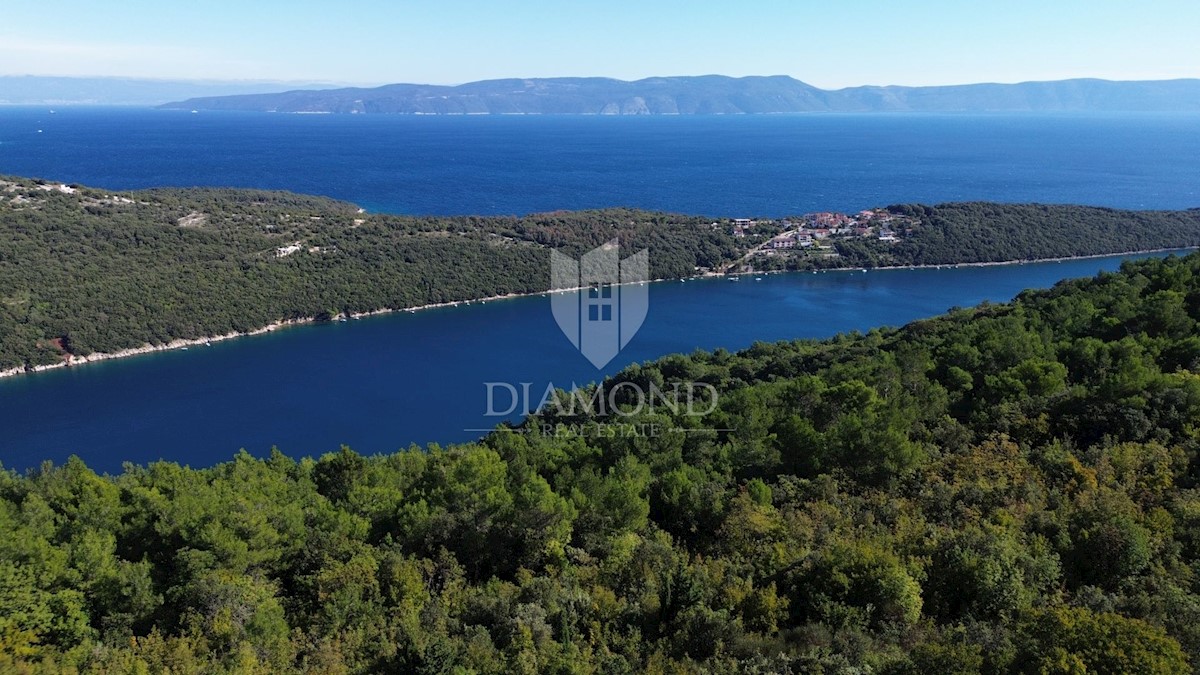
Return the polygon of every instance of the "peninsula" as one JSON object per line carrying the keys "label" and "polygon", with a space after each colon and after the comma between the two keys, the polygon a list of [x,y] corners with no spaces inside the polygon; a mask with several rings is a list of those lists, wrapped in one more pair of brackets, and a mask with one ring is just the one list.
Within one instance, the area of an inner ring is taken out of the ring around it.
{"label": "peninsula", "polygon": [[817,213],[774,219],[704,217],[623,209],[535,214],[521,217],[421,217],[369,214],[349,203],[292,193],[217,189],[167,189],[123,193],[23,178],[0,178],[0,376],[229,338],[295,323],[541,292],[550,290],[549,253],[553,247],[577,256],[615,237],[629,250],[650,250],[651,279],[762,271],[992,263],[1200,246],[1200,211],[1123,211],[1094,207],[996,204],[892,205],[851,214]]}

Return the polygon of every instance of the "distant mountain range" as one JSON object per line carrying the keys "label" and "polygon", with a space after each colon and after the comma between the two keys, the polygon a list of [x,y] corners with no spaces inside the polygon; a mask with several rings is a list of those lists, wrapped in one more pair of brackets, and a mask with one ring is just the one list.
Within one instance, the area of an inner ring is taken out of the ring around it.
{"label": "distant mountain range", "polygon": [[153,106],[185,98],[221,96],[291,90],[301,88],[312,90],[337,86],[310,82],[238,81],[198,81],[103,77],[0,76],[0,105],[130,105]]}
{"label": "distant mountain range", "polygon": [[481,81],[455,86],[395,84],[373,88],[303,89],[286,92],[192,98],[162,106],[175,109],[259,111],[310,113],[491,114],[600,114],[604,115],[685,114],[750,114],[820,112],[1094,111],[1200,111],[1200,79],[1153,81],[1114,81],[1086,79],[1010,84],[979,84],[925,87],[865,86],[826,91],[787,76],[733,78],[714,76],[657,77],[633,81],[599,78],[509,79]]}

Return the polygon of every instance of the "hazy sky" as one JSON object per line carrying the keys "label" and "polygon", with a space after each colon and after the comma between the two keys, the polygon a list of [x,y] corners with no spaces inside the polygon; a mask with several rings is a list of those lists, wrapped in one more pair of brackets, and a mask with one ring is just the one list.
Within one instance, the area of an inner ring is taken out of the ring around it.
{"label": "hazy sky", "polygon": [[440,0],[435,2],[346,0],[336,3],[272,0],[120,0],[58,0],[6,3],[0,23],[0,74],[97,75],[179,78],[303,80],[367,84],[394,82],[458,83],[499,77],[604,76],[631,79],[655,75],[789,75],[826,88],[870,84],[943,84],[987,81],[1006,82],[1068,78],[1151,79],[1200,76],[1200,53],[1194,33],[1200,24],[1200,1],[1171,0],[1136,3],[1125,0],[1010,0],[1006,2],[805,0],[744,0],[718,5],[701,0],[509,1]]}

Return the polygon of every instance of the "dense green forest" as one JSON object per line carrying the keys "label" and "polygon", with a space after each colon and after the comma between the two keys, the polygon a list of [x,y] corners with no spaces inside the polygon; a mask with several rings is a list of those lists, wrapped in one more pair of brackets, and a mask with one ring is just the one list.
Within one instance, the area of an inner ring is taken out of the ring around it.
{"label": "dense green forest", "polygon": [[[620,402],[633,385],[707,382],[719,393],[715,411],[701,417],[664,407],[605,418],[551,407],[518,426],[499,429],[475,444],[364,457],[346,449],[314,459],[239,456],[212,468],[192,469],[164,461],[99,477],[78,460],[21,474],[0,473],[0,672],[255,673],[525,673],[736,672],[783,673],[1182,673],[1200,660],[1200,255],[1128,263],[1119,271],[1023,294],[1011,304],[981,306],[893,329],[666,358],[634,366],[598,386]],[[582,422],[660,426],[658,434],[545,434]]]}
{"label": "dense green forest", "polygon": [[[274,322],[548,290],[550,247],[578,254],[617,237],[628,252],[648,247],[653,278],[676,278],[694,275],[698,269],[721,270],[745,254],[753,242],[735,238],[727,221],[624,209],[538,214],[522,217],[412,217],[364,214],[348,203],[288,193],[222,189],[158,190],[118,193],[20,178],[1,178],[0,183],[0,370],[60,362],[66,353],[79,356],[253,330]],[[892,211],[921,218],[909,236],[894,245],[870,239],[838,239],[837,256],[788,258],[793,266],[861,266],[954,263],[1081,255],[1200,244],[1200,212],[1126,212],[1085,207],[973,204],[892,207]]]}
{"label": "dense green forest", "polygon": [[1200,245],[1200,208],[1183,211],[1130,211],[1084,206],[969,202],[938,205],[895,205],[888,207],[890,212],[919,219],[920,223],[910,235],[893,244],[871,239],[837,239],[834,245],[840,256],[833,258],[811,256],[788,258],[781,267],[795,269],[830,267],[872,267],[894,265],[937,265],[1028,260],[1193,246]]}
{"label": "dense green forest", "polygon": [[419,218],[362,214],[352,205],[318,197],[244,190],[162,190],[117,194],[81,188],[70,194],[16,179],[0,180],[0,209],[0,369],[59,361],[61,349],[80,355],[258,329],[276,321],[542,291],[549,289],[548,245],[579,253],[616,237],[633,250],[652,248],[651,273],[659,278],[694,275],[696,266],[716,266],[736,253],[731,235],[710,227],[711,220],[623,210],[545,214],[523,218]]}

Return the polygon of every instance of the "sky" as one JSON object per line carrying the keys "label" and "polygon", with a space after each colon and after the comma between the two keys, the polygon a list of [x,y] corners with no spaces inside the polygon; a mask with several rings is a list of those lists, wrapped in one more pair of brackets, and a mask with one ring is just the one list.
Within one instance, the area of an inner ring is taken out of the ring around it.
{"label": "sky", "polygon": [[722,3],[668,0],[513,0],[502,2],[470,0],[309,2],[305,0],[120,0],[57,0],[6,4],[0,24],[0,75],[120,76],[177,79],[302,81],[368,85],[401,82],[449,84],[504,77],[599,76],[629,79],[665,75],[789,75],[824,88],[877,84],[924,85],[1097,77],[1109,79],[1161,79],[1200,76],[1200,53],[1193,34],[1200,23],[1200,3],[1195,0],[1154,0],[1144,3],[1108,0],[1011,0],[1006,2],[819,0],[744,0]]}

